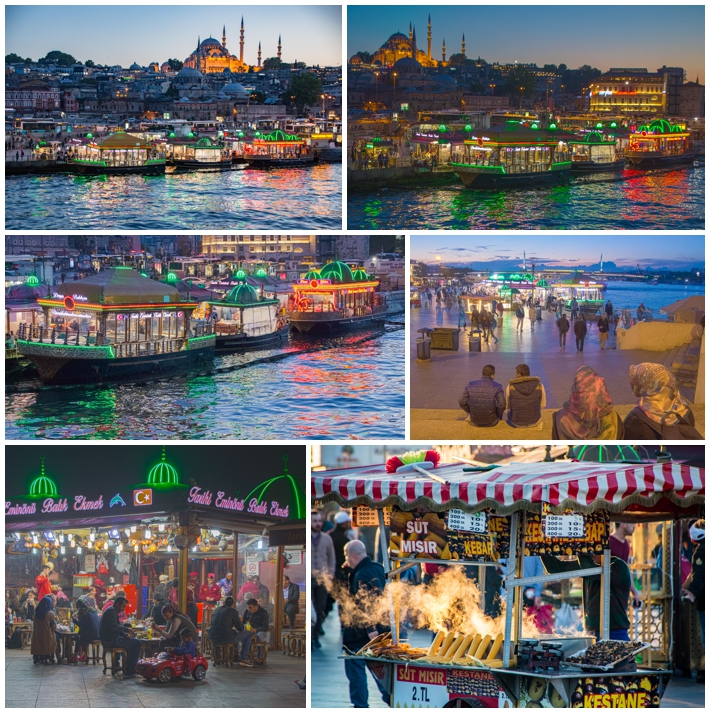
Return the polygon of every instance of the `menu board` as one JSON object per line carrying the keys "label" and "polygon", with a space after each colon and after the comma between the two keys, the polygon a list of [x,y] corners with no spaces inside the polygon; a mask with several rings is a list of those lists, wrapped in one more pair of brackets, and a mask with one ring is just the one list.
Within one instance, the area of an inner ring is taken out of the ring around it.
{"label": "menu board", "polygon": [[454,509],[448,512],[447,528],[453,530],[473,532],[481,534],[487,532],[487,517],[485,512],[471,513],[466,513],[462,510]]}
{"label": "menu board", "polygon": [[604,510],[592,514],[567,513],[560,515],[543,515],[527,512],[524,555],[574,555],[582,553],[591,554],[601,554],[609,545],[609,513]]}
{"label": "menu board", "polygon": [[[369,508],[365,506],[358,506],[353,509],[353,523],[355,527],[378,526],[379,524],[377,510]],[[390,518],[391,508],[384,508],[384,516],[385,526],[390,526]]]}

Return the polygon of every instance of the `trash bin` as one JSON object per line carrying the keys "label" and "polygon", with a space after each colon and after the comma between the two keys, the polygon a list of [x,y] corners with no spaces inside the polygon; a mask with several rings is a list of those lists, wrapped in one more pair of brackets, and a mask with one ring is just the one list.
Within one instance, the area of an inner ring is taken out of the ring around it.
{"label": "trash bin", "polygon": [[459,347],[459,334],[460,330],[457,328],[452,328],[438,327],[433,329],[431,336],[431,349],[437,349],[458,351]]}
{"label": "trash bin", "polygon": [[431,339],[427,337],[416,338],[417,348],[417,361],[427,361],[431,359]]}
{"label": "trash bin", "polygon": [[481,348],[482,334],[481,330],[472,330],[468,336],[468,344],[469,352],[481,352]]}

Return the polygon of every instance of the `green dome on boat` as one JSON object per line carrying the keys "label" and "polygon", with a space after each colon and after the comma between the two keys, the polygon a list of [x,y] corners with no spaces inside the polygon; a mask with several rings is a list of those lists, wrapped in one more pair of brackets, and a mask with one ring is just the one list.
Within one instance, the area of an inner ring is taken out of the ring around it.
{"label": "green dome on boat", "polygon": [[269,277],[264,269],[264,268],[260,268],[255,272],[255,277],[263,279]]}
{"label": "green dome on boat", "polygon": [[32,287],[33,286],[38,286],[39,282],[38,278],[34,275],[31,275],[27,278],[26,283],[27,285]]}
{"label": "green dome on boat", "polygon": [[306,274],[304,278],[305,279],[310,281],[311,280],[317,280],[321,279],[321,275],[319,271],[315,270],[309,270]]}
{"label": "green dome on boat", "polygon": [[596,132],[591,132],[584,138],[584,143],[592,144],[593,143],[603,143],[604,141],[603,137],[600,133]]}
{"label": "green dome on boat", "polygon": [[649,129],[655,133],[667,134],[671,132],[671,126],[667,120],[663,119],[656,119],[649,125]]}
{"label": "green dome on boat", "polygon": [[234,278],[237,280],[246,280],[246,275],[244,271],[240,269],[235,273]]}
{"label": "green dome on boat", "polygon": [[353,272],[353,280],[358,282],[361,281],[368,281],[369,277],[367,273],[362,269],[358,269]]}
{"label": "green dome on boat", "polygon": [[339,261],[326,264],[320,271],[320,279],[329,279],[334,283],[348,283],[353,282],[353,275],[351,270],[347,264]]}
{"label": "green dome on boat", "polygon": [[232,289],[225,301],[230,303],[241,304],[253,304],[259,301],[258,295],[255,289],[250,285],[245,282],[240,284],[239,284]]}

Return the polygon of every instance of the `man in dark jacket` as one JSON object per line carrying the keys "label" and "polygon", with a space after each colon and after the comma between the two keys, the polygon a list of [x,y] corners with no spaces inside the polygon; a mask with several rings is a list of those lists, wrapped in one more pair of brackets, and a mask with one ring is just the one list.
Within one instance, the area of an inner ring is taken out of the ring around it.
{"label": "man in dark jacket", "polygon": [[[244,630],[244,626],[238,612],[236,611],[234,598],[230,596],[224,600],[224,604],[214,609],[210,622],[209,631],[209,636],[212,642],[221,643],[235,643],[240,640],[237,635]],[[253,635],[249,632],[249,641]]]}
{"label": "man in dark jacket", "polygon": [[692,568],[691,573],[683,585],[682,592],[684,596],[696,605],[700,621],[702,642],[704,648],[704,625],[705,603],[704,580],[704,553],[705,545],[704,541],[705,531],[704,519],[697,521],[690,527],[689,534],[691,540],[695,545],[691,562]]}
{"label": "man in dark jacket", "polygon": [[[621,559],[612,556],[610,570],[611,574],[610,589],[610,608],[609,612],[610,624],[609,639],[614,640],[630,641],[628,632],[630,625],[627,613],[632,580],[628,564]],[[583,601],[585,629],[599,639],[600,635],[601,575],[592,575],[583,578]],[[601,557],[587,554],[580,554],[577,561],[563,561],[552,555],[541,556],[542,563],[549,574],[592,568],[601,564]]]}
{"label": "man in dark jacket", "polygon": [[289,617],[289,628],[293,630],[295,622],[295,617],[299,610],[300,589],[297,583],[293,583],[288,576],[284,574],[283,577],[284,613]]}
{"label": "man in dark jacket", "polygon": [[495,367],[491,365],[485,365],[482,371],[482,378],[471,382],[466,386],[462,395],[459,400],[460,407],[470,415],[467,419],[474,425],[480,427],[491,427],[498,424],[506,408],[505,394],[502,385],[493,380],[495,373]]}
{"label": "man in dark jacket", "polygon": [[[346,565],[351,569],[348,592],[349,596],[357,603],[352,609],[361,613],[365,618],[367,607],[366,602],[368,598],[382,596],[386,582],[386,577],[382,565],[371,560],[367,555],[364,543],[358,540],[353,540],[346,545],[345,550]],[[368,707],[368,691],[366,665],[363,660],[345,659],[345,670],[349,683],[350,700],[355,708]],[[356,652],[379,634],[389,630],[389,627],[364,621],[349,621],[343,628],[343,646],[352,652]],[[390,704],[389,692],[379,679],[375,678],[385,703]]]}
{"label": "man in dark jacket", "polygon": [[257,638],[261,641],[265,641],[269,630],[269,616],[267,611],[260,605],[256,599],[249,599],[246,604],[246,610],[243,616],[243,623],[246,629],[248,624],[251,630],[256,632]]}
{"label": "man in dark jacket", "polygon": [[104,648],[117,647],[126,648],[128,661],[124,662],[125,676],[136,676],[136,665],[138,661],[141,649],[141,642],[136,639],[128,638],[130,631],[119,622],[119,614],[123,612],[128,602],[125,597],[118,595],[115,599],[113,605],[104,611],[101,617],[99,632],[99,637]]}
{"label": "man in dark jacket", "polygon": [[557,325],[559,333],[559,345],[561,349],[566,345],[566,335],[569,330],[570,324],[563,311],[561,315],[557,321]]}
{"label": "man in dark jacket", "polygon": [[574,330],[576,341],[576,347],[577,351],[583,351],[585,337],[587,333],[587,327],[586,322],[583,315],[579,314],[574,324]]}
{"label": "man in dark jacket", "polygon": [[546,406],[546,395],[544,387],[539,377],[530,376],[530,367],[526,364],[516,365],[516,378],[509,382],[506,392],[506,401],[508,405],[508,422],[512,427],[533,428],[542,423],[541,409]]}

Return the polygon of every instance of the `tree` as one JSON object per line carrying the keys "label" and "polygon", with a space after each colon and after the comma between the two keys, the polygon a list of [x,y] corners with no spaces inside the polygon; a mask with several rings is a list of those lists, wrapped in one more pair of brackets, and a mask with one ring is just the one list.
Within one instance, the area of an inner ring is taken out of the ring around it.
{"label": "tree", "polygon": [[9,53],[11,54],[6,55],[5,60],[6,64],[20,64],[18,63],[30,64],[32,59],[28,58],[24,59],[18,55],[14,53]]}
{"label": "tree", "polygon": [[92,68],[96,66],[93,60],[89,59],[84,63],[86,67]]}
{"label": "tree", "polygon": [[365,51],[359,51],[353,56],[359,57],[364,64],[370,64],[373,62],[374,56],[373,54]]}
{"label": "tree", "polygon": [[266,70],[274,70],[281,69],[285,64],[277,57],[271,57],[265,59],[263,63],[263,68]]}
{"label": "tree", "polygon": [[267,97],[263,92],[259,91],[253,91],[250,96],[250,101],[254,102],[258,104],[264,104]]}
{"label": "tree", "polygon": [[451,55],[449,59],[449,63],[453,66],[464,66],[466,62],[466,56],[460,53],[456,53]]}
{"label": "tree", "polygon": [[519,107],[523,98],[530,98],[534,95],[536,83],[535,76],[528,70],[521,66],[517,66],[507,74],[504,82],[503,89],[504,93],[516,99]]}
{"label": "tree", "polygon": [[305,70],[307,66],[305,62],[298,62],[298,61],[293,63],[292,68],[299,70],[297,69]]}
{"label": "tree", "polygon": [[320,102],[322,90],[322,85],[320,80],[315,75],[308,73],[302,73],[292,77],[288,91],[288,96],[290,96],[299,113],[304,113],[307,106],[314,106]]}
{"label": "tree", "polygon": [[181,60],[170,58],[167,62],[171,70],[177,72],[183,68],[184,64]]}
{"label": "tree", "polygon": [[469,89],[470,92],[475,95],[483,95],[486,89],[485,85],[479,81],[475,81],[470,84]]}
{"label": "tree", "polygon": [[57,50],[52,50],[45,57],[39,60],[39,64],[55,64],[61,67],[69,67],[76,64],[77,60],[71,55]]}

